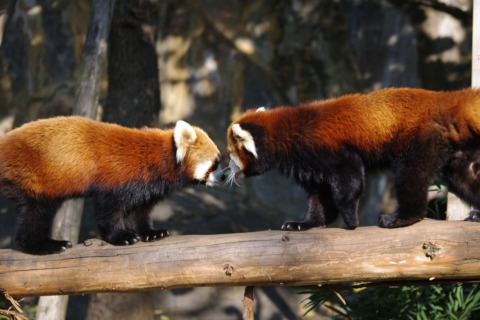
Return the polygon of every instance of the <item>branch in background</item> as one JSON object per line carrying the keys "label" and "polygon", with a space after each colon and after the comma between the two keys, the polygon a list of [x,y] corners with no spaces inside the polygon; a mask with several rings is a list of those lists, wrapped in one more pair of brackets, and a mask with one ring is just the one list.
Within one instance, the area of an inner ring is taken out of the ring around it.
{"label": "branch in background", "polygon": [[253,64],[269,74],[272,74],[273,72],[269,65],[256,52],[254,45],[254,41],[248,37],[241,34],[238,30],[234,30],[223,24],[216,22],[211,19],[197,0],[192,1],[193,7],[203,20],[207,26],[225,42],[231,47],[243,55]]}
{"label": "branch in background", "polygon": [[193,7],[202,19],[207,27],[209,27],[218,37],[221,40],[233,49],[245,57],[248,62],[261,71],[260,74],[266,78],[271,86],[273,95],[277,103],[290,103],[291,101],[285,93],[285,91],[277,81],[273,70],[267,62],[256,52],[254,40],[247,36],[243,35],[240,31],[232,29],[225,25],[211,19],[202,6],[197,0],[193,0],[192,3]]}
{"label": "branch in background", "polygon": [[461,21],[463,25],[468,26],[472,24],[472,11],[466,11],[454,5],[451,5],[441,1],[431,0],[390,0],[390,2],[400,5],[411,5],[427,7],[432,8],[432,9],[446,13],[452,16]]}
{"label": "branch in background", "polygon": [[16,5],[17,0],[10,0],[6,2],[4,0],[0,9],[0,48],[3,42],[3,38],[7,23],[12,15],[14,9]]}
{"label": "branch in background", "polygon": [[[15,300],[7,293],[6,292],[2,292],[2,294],[5,298],[7,300],[10,302],[12,306],[8,310],[4,310],[0,309],[0,315],[4,315],[10,319],[17,320],[28,320],[20,306],[20,304]],[[15,309],[16,310],[12,310],[12,307]]]}

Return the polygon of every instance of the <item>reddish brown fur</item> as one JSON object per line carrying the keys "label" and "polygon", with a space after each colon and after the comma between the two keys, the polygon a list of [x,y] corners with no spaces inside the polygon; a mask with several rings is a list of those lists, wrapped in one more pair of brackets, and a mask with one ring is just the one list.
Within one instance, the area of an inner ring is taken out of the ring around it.
{"label": "reddish brown fur", "polygon": [[[29,123],[10,132],[0,139],[0,178],[7,180],[18,186],[30,196],[35,198],[40,197],[55,198],[67,195],[83,194],[94,185],[103,189],[109,189],[137,180],[151,181],[151,167],[155,166],[156,174],[161,175],[167,182],[172,183],[178,178],[178,170],[176,170],[173,141],[173,129],[165,130],[147,128],[141,129],[126,128],[113,124],[103,123],[80,117],[59,117]],[[207,158],[210,159],[218,150],[205,149],[204,135],[198,135],[199,139],[195,144],[200,151],[192,151],[186,158],[186,163],[183,167],[191,170],[191,166],[201,159],[205,159],[205,153],[209,153]]]}
{"label": "reddish brown fur", "polygon": [[[265,143],[264,147],[286,152],[296,140],[337,151],[343,144],[349,144],[365,152],[379,153],[384,145],[395,140],[395,152],[402,152],[407,148],[412,140],[431,131],[439,130],[439,125],[450,127],[448,131],[442,130],[442,138],[463,141],[472,137],[468,127],[472,125],[475,132],[480,132],[480,91],[469,89],[450,92],[436,92],[417,89],[398,89],[390,88],[369,93],[348,95],[335,99],[313,102],[294,107],[281,107],[262,112],[249,111],[231,124],[251,123],[260,125],[268,132],[275,132]],[[298,136],[289,136],[287,140],[281,139],[282,131],[297,132]],[[235,145],[229,126],[228,137],[230,149]],[[456,121],[458,130],[449,125],[452,121]],[[297,130],[288,130],[294,126]]]}

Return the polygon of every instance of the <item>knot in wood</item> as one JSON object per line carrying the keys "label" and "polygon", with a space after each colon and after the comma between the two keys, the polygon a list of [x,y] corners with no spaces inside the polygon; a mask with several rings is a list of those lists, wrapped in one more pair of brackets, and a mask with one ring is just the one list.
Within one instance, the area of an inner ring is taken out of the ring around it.
{"label": "knot in wood", "polygon": [[435,244],[431,242],[427,242],[423,244],[422,248],[426,256],[427,257],[431,259],[429,260],[433,260],[436,256],[437,252],[441,251],[440,250],[440,248],[435,245]]}
{"label": "knot in wood", "polygon": [[227,276],[232,276],[234,271],[234,267],[231,264],[227,263],[226,265],[225,263],[223,270],[225,270],[226,277]]}
{"label": "knot in wood", "polygon": [[283,235],[281,240],[287,242],[285,241],[289,241],[290,240],[288,236],[287,235]]}
{"label": "knot in wood", "polygon": [[94,238],[92,239],[88,239],[84,241],[83,245],[88,247],[91,246],[98,246],[96,247],[104,246],[108,245],[108,243],[104,241],[99,239]]}

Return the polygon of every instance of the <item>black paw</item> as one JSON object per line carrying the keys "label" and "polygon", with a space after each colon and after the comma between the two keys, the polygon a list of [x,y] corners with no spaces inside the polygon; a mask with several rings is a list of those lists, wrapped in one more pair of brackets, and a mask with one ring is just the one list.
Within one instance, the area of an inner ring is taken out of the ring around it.
{"label": "black paw", "polygon": [[139,241],[140,240],[140,236],[136,233],[132,231],[126,230],[120,230],[113,233],[106,237],[105,236],[105,241],[113,245],[131,245]]}
{"label": "black paw", "polygon": [[378,226],[384,228],[396,228],[401,227],[408,226],[420,221],[424,217],[411,217],[404,219],[406,218],[398,218],[397,214],[395,213],[391,213],[393,214],[384,214],[380,215],[378,223]]}
{"label": "black paw", "polygon": [[467,218],[464,221],[480,222],[480,211],[478,210],[471,210]]}
{"label": "black paw", "polygon": [[169,236],[169,234],[168,230],[161,228],[159,229],[152,229],[144,230],[140,232],[140,237],[142,241],[146,242],[159,240]]}
{"label": "black paw", "polygon": [[302,222],[290,221],[288,221],[284,223],[281,228],[282,230],[291,231],[303,231],[308,229],[311,228],[309,224]]}
{"label": "black paw", "polygon": [[71,248],[73,244],[69,241],[59,240],[55,240],[48,238],[41,240],[30,241],[26,242],[26,241],[17,240],[17,244],[22,248],[24,252],[31,254],[40,255],[59,253],[66,251],[67,248]]}

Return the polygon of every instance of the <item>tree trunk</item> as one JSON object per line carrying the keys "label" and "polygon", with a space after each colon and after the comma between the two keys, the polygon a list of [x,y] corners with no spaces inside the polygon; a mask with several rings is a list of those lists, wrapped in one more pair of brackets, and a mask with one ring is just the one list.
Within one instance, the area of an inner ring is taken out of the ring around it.
{"label": "tree trunk", "polygon": [[254,320],[254,287],[250,286],[245,287],[245,291],[243,300],[243,304],[244,308],[242,318],[244,320]]}
{"label": "tree trunk", "polygon": [[17,1],[15,0],[6,0],[8,1],[3,1],[3,2],[0,6],[0,46],[1,46],[3,38],[5,32],[5,28],[8,22],[9,18],[10,17],[15,6]]}
{"label": "tree trunk", "polygon": [[127,126],[136,127],[155,124],[160,108],[160,93],[158,76],[157,57],[155,50],[155,40],[157,9],[156,1],[126,0],[119,0],[115,9],[110,36],[110,42],[108,73],[109,83],[107,99],[104,111],[103,121],[117,123]]}
{"label": "tree trunk", "polygon": [[[149,126],[155,124],[160,108],[160,92],[158,76],[157,57],[155,50],[155,37],[158,7],[157,1],[127,0],[118,0],[115,8],[110,35],[108,57],[109,61],[108,70],[109,83],[106,103],[103,116],[103,121],[115,123],[131,127]],[[100,319],[153,319],[153,302],[150,293],[139,293],[132,295],[122,295],[107,293],[93,296],[89,304],[87,318],[91,320]],[[126,312],[118,312],[122,309]],[[125,306],[129,306],[127,311]]]}
{"label": "tree trunk", "polygon": [[[90,23],[85,44],[81,70],[77,83],[77,89],[73,111],[74,114],[95,119],[96,116],[100,90],[99,86],[104,64],[106,59],[107,43],[109,33],[111,18],[115,1],[113,0],[105,1],[101,0],[97,0],[93,2]],[[57,213],[52,228],[52,237],[58,239],[67,239],[74,243],[78,242],[81,220],[84,204],[84,199],[72,199],[65,202]],[[68,301],[68,296],[49,296],[40,298],[36,317],[38,320],[46,319],[58,320],[65,319]]]}

